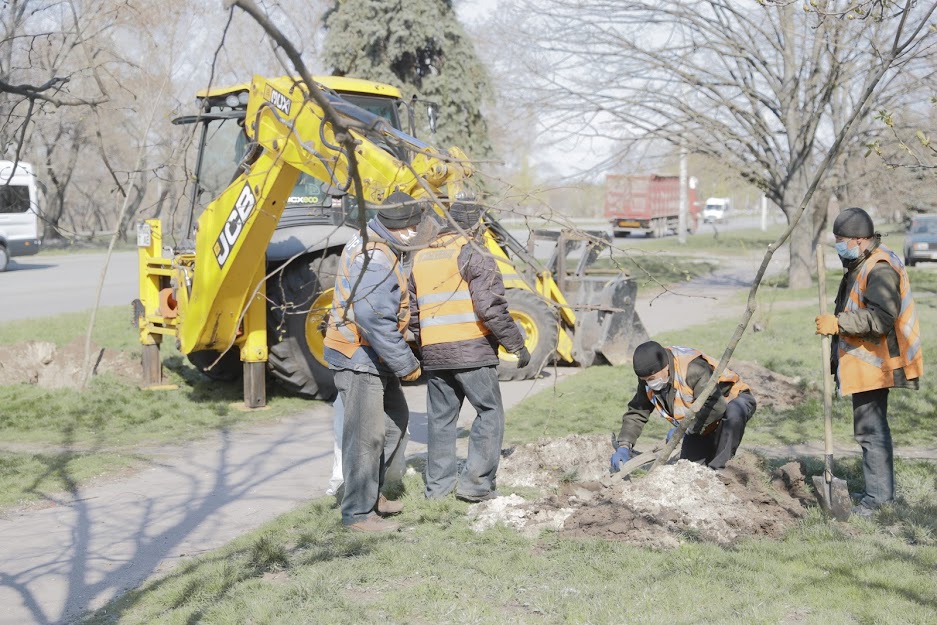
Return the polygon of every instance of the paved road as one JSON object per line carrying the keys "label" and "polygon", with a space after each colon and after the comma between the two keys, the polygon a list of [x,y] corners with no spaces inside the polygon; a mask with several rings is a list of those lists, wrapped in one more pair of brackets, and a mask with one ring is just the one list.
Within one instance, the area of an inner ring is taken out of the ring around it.
{"label": "paved road", "polygon": [[[97,288],[105,263],[106,253],[89,253],[68,255],[40,255],[13,259],[8,270],[0,275],[0,287],[3,291],[4,306],[0,306],[0,322],[41,317],[67,312],[90,310],[94,305]],[[129,314],[129,304],[137,295],[137,256],[135,252],[119,252],[113,254],[107,269],[101,299],[101,306],[127,305]]]}
{"label": "paved road", "polygon": [[[0,323],[20,319],[37,318],[65,312],[76,312],[90,309],[94,303],[98,283],[105,265],[106,253],[65,254],[14,258],[8,271],[0,274],[0,286],[3,290],[5,306],[0,307]],[[128,305],[137,295],[137,256],[135,252],[115,252],[107,266],[100,305],[105,307]],[[758,227],[758,219],[750,216],[740,216],[724,224],[716,225],[721,231]],[[581,220],[576,222],[583,229],[611,232],[610,227],[602,220]],[[648,239],[639,236],[616,240],[616,246],[640,247]],[[509,224],[507,229],[526,246],[529,230]],[[541,241],[536,248],[537,257],[547,258],[552,252],[552,245]],[[701,233],[706,233],[712,226],[708,224],[701,227]]]}

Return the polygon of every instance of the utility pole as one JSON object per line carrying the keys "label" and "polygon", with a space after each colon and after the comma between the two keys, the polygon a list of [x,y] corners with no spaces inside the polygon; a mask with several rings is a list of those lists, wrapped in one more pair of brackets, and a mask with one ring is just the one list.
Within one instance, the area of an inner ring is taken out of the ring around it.
{"label": "utility pole", "polygon": [[685,139],[681,139],[679,177],[680,193],[679,198],[678,243],[685,244],[687,240],[688,199],[688,189],[687,152]]}
{"label": "utility pole", "polygon": [[761,198],[761,231],[767,231],[767,198],[764,193]]}

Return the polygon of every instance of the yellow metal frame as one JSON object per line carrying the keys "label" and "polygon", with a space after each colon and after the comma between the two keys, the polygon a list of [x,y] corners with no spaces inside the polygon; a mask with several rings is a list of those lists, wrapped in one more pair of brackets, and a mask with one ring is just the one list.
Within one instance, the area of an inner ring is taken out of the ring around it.
{"label": "yellow metal frame", "polygon": [[[150,240],[139,248],[140,299],[145,312],[140,320],[140,341],[145,345],[159,343],[163,334],[176,335],[183,354],[204,350],[223,352],[237,345],[243,362],[267,361],[266,304],[264,279],[266,249],[301,171],[321,180],[348,186],[349,164],[345,154],[333,147],[340,145],[320,108],[294,79],[287,77],[271,79],[255,76],[251,81],[244,128],[249,137],[263,148],[248,172],[239,176],[207,207],[197,221],[195,254],[177,254],[173,259],[162,259],[162,234],[159,220],[149,220]],[[429,148],[416,155],[410,164],[403,163],[374,142],[365,131],[350,130],[357,142],[355,153],[367,203],[377,204],[397,189],[418,198],[445,187],[452,194],[473,171],[463,152],[451,147],[446,159]],[[324,80],[326,86],[344,87],[378,95],[399,94],[395,89],[356,79]],[[160,310],[160,291],[172,287],[178,316],[172,317]],[[220,95],[232,88],[204,93]],[[413,145],[424,145],[413,139]]]}
{"label": "yellow metal frame", "polygon": [[533,285],[529,283],[519,271],[490,231],[486,231],[484,238],[485,247],[490,252],[497,262],[507,289],[514,288],[523,289],[537,293],[545,300],[553,304],[557,309],[560,321],[556,350],[557,356],[569,363],[575,362],[572,354],[573,342],[572,338],[576,322],[575,313],[560,290],[552,275],[549,271],[540,272],[534,277]]}
{"label": "yellow metal frame", "polygon": [[[313,76],[313,80],[327,88],[339,92],[344,92],[365,95],[372,95],[400,100],[402,96],[400,89],[391,85],[363,79],[337,76]],[[195,96],[200,99],[221,97],[229,94],[249,91],[252,83],[241,83],[232,86],[218,87],[198,91]],[[284,76],[280,79],[294,83],[302,82],[299,77]]]}

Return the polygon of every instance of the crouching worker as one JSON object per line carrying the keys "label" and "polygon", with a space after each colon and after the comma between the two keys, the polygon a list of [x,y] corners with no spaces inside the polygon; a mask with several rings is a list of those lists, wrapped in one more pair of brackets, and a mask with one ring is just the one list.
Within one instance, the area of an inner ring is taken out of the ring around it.
{"label": "crouching worker", "polygon": [[696,349],[674,346],[665,348],[656,342],[650,341],[637,346],[633,358],[634,371],[638,377],[637,390],[622,418],[622,425],[618,438],[619,447],[611,459],[611,471],[618,472],[622,464],[631,458],[633,447],[652,411],[656,410],[675,428],[686,418],[693,420],[686,432],[680,458],[706,465],[714,470],[722,469],[735,454],[743,437],[746,425],[756,409],[756,402],[749,386],[743,382],[737,374],[727,369],[721,375],[715,390],[697,414],[691,412],[690,407],[709,380],[718,362]]}
{"label": "crouching worker", "polygon": [[368,223],[368,240],[366,245],[359,233],[347,243],[342,253],[325,340],[324,357],[335,372],[334,378],[344,406],[342,441],[342,467],[345,489],[341,504],[342,522],[349,529],[368,532],[395,531],[399,525],[380,517],[400,512],[402,504],[386,500],[380,493],[386,469],[400,449],[402,437],[408,425],[409,409],[399,381],[417,380],[421,373],[420,364],[405,340],[409,317],[408,283],[402,267],[400,246],[418,246],[425,214],[424,205],[401,191],[387,197],[376,217]]}

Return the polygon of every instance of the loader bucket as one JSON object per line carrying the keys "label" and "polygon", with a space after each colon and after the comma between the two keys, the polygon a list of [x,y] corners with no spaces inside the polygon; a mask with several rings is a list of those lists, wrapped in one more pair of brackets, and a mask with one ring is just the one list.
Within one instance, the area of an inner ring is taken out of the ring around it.
{"label": "loader bucket", "polygon": [[576,326],[574,334],[573,355],[577,363],[584,367],[604,363],[619,365],[629,362],[636,347],[650,339],[635,309],[637,285],[633,279],[619,275],[610,279],[606,276],[584,276],[580,278],[579,287],[573,304],[576,309]]}

